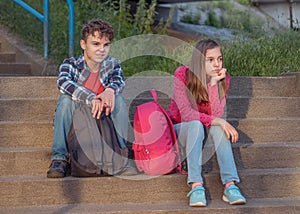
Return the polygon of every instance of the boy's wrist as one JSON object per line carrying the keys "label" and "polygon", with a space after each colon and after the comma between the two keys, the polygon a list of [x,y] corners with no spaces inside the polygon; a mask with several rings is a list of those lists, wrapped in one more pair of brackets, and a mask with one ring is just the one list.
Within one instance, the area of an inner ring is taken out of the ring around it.
{"label": "boy's wrist", "polygon": [[113,92],[115,94],[116,94],[116,90],[112,87],[108,87],[104,90],[109,90]]}

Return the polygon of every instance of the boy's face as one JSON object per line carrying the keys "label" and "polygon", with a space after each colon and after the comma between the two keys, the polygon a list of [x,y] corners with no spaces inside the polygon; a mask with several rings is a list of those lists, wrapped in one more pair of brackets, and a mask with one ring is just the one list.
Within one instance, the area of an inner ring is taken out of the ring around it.
{"label": "boy's face", "polygon": [[101,63],[108,55],[110,47],[110,41],[107,36],[102,36],[102,38],[99,36],[101,36],[98,31],[93,34],[95,35],[89,35],[86,42],[83,40],[80,41],[81,48],[84,50],[84,57],[87,63],[91,62],[94,63]]}

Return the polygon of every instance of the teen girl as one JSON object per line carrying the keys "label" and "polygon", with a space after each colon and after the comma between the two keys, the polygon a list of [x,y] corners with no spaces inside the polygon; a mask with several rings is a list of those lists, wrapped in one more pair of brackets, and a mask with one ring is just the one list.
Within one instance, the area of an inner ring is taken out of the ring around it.
{"label": "teen girl", "polygon": [[193,52],[190,66],[182,66],[176,69],[174,76],[174,91],[173,98],[169,107],[168,111],[174,123],[174,126],[180,145],[185,147],[188,167],[188,175],[187,182],[191,189],[188,194],[190,206],[206,206],[205,190],[203,186],[202,169],[202,153],[203,143],[207,133],[213,141],[220,170],[221,179],[224,186],[223,200],[232,204],[245,204],[246,200],[235,183],[239,182],[239,178],[237,172],[231,146],[231,142],[235,143],[238,139],[238,133],[235,128],[222,118],[226,101],[230,81],[230,77],[223,65],[223,59],[221,47],[218,43],[208,38],[197,43]]}

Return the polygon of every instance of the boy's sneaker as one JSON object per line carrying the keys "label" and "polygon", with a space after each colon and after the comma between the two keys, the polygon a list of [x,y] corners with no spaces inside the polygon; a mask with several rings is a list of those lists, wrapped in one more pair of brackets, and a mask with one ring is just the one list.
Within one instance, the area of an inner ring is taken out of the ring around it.
{"label": "boy's sneaker", "polygon": [[227,202],[232,205],[241,205],[246,203],[246,199],[245,198],[241,193],[239,189],[236,185],[229,185],[224,191],[223,198],[222,196],[223,201]]}
{"label": "boy's sneaker", "polygon": [[138,172],[135,166],[133,166],[133,164],[129,162],[128,162],[124,169],[120,175],[123,176],[130,176],[137,175],[138,173]]}
{"label": "boy's sneaker", "polygon": [[60,160],[53,160],[50,166],[48,171],[47,172],[47,177],[50,178],[61,178],[65,177],[67,172],[68,164],[66,161]]}
{"label": "boy's sneaker", "polygon": [[205,207],[206,205],[205,190],[203,186],[198,186],[194,188],[187,194],[187,197],[190,197],[189,202],[189,206],[194,207]]}

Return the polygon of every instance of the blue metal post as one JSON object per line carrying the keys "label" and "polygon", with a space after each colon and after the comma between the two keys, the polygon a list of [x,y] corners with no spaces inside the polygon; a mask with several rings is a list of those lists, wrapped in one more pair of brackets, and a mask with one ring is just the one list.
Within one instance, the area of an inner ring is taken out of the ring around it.
{"label": "blue metal post", "polygon": [[72,0],[68,0],[67,3],[68,3],[69,13],[69,55],[71,58],[74,54],[74,5]]}
{"label": "blue metal post", "polygon": [[44,0],[44,58],[48,58],[49,48],[49,0]]}
{"label": "blue metal post", "polygon": [[[29,12],[42,22],[43,22],[44,26],[44,58],[48,58],[49,40],[50,35],[49,32],[49,0],[44,0],[44,16],[37,11],[21,0],[13,0],[14,2],[18,4]],[[73,0],[67,0],[69,12],[69,56],[73,56],[74,54],[74,7]]]}
{"label": "blue metal post", "polygon": [[48,11],[49,5],[49,0],[44,0],[44,16],[37,11],[31,7],[26,3],[21,0],[13,0],[14,2],[18,4],[30,13],[35,16],[38,20],[42,22],[44,26],[44,58],[48,59],[48,53],[49,33],[49,9]]}
{"label": "blue metal post", "polygon": [[44,18],[42,14],[39,13],[39,12],[32,8],[27,4],[21,0],[13,0],[14,2],[18,4],[33,15],[42,22],[44,22]]}

